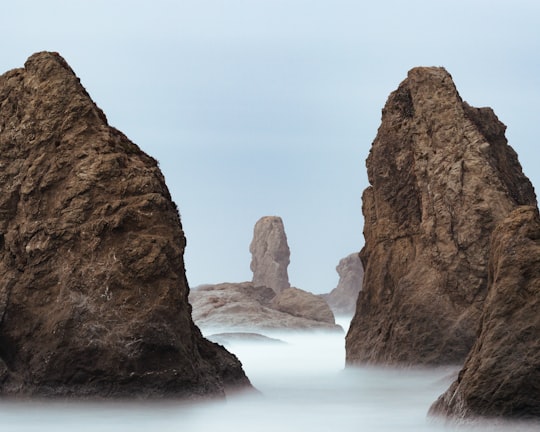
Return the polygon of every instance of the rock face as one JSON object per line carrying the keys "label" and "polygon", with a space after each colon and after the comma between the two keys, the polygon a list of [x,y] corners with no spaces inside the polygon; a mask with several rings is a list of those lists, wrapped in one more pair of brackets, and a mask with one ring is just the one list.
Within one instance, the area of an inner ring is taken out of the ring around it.
{"label": "rock face", "polygon": [[155,160],[144,153],[120,132],[108,125],[105,115],[92,101],[67,63],[58,54],[42,52],[30,57],[23,68],[10,71],[0,77],[0,252],[0,394],[7,395],[130,397],[189,397],[224,394],[224,388],[250,386],[239,361],[223,348],[204,339],[192,322],[183,259],[185,240],[178,213]]}
{"label": "rock face", "polygon": [[382,122],[367,160],[369,187],[363,192],[363,204],[365,245],[361,252],[365,275],[356,310],[346,340],[347,363],[420,364],[462,363],[473,344],[487,287],[489,241],[492,230],[518,205],[537,205],[532,185],[523,174],[516,155],[505,139],[505,128],[490,108],[474,108],[462,101],[449,74],[442,68],[415,68],[389,97],[382,114]]}
{"label": "rock face", "polygon": [[335,324],[334,317],[330,309],[323,300],[313,294],[294,288],[290,288],[277,295],[271,288],[256,286],[251,282],[242,283],[226,283],[215,285],[203,285],[190,291],[189,301],[193,306],[193,320],[201,328],[209,331],[248,332],[274,330],[312,330],[317,329],[342,331],[341,327]]}
{"label": "rock face", "polygon": [[274,309],[297,317],[310,319],[331,324],[335,324],[335,318],[328,304],[320,297],[313,294],[297,288],[291,287],[281,292],[273,298],[271,305]]}
{"label": "rock face", "polygon": [[270,287],[277,293],[290,287],[287,270],[290,260],[290,251],[288,245],[283,223],[281,218],[276,216],[266,216],[258,220],[254,228],[253,238],[250,247],[250,251],[252,255],[252,259],[250,267],[253,273],[253,277],[252,281],[255,286],[263,286]]}
{"label": "rock face", "polygon": [[359,293],[362,287],[362,284],[364,272],[360,258],[358,253],[353,253],[342,259],[340,261],[336,269],[338,273],[339,277],[338,285],[328,294],[323,297],[336,315],[344,315],[351,316],[354,314]]}
{"label": "rock face", "polygon": [[540,302],[540,219],[536,207],[520,207],[512,212],[495,230],[491,239],[488,294],[484,304],[479,335],[457,379],[432,407],[429,413],[449,416],[458,419],[475,416],[498,417],[540,417],[540,316],[539,312]]}

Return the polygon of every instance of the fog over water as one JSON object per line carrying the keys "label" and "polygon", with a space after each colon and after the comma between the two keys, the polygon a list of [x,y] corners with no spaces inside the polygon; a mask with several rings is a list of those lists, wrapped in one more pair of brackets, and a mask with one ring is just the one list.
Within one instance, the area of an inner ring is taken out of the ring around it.
{"label": "fog over water", "polygon": [[261,393],[257,395],[230,396],[226,402],[220,401],[183,404],[176,402],[130,403],[0,403],[0,421],[5,431],[161,431],[203,432],[216,431],[293,432],[404,431],[479,431],[538,431],[540,424],[518,424],[453,426],[434,421],[426,417],[429,406],[449,385],[458,368],[414,369],[401,370],[378,368],[344,368],[344,333],[312,333],[308,334],[274,333],[272,337],[278,337],[287,343],[258,343],[235,342],[227,347],[239,356],[253,384]]}

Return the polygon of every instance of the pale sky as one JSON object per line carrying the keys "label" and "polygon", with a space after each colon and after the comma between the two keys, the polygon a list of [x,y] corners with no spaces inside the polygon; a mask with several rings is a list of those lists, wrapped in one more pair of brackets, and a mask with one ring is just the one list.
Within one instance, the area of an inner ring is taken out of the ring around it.
{"label": "pale sky", "polygon": [[341,258],[363,247],[361,195],[367,184],[365,161],[380,122],[380,112],[387,98],[414,66],[444,66],[452,75],[462,98],[474,106],[490,106],[507,127],[507,139],[517,152],[526,174],[538,189],[539,185],[537,138],[540,119],[540,1],[452,0],[363,1],[357,0],[275,0],[23,1],[5,3],[0,13],[0,73],[23,65],[27,57],[40,50],[57,51],[68,61],[96,103],[103,109],[111,123],[158,161],[181,214],[188,245],[185,257],[189,285],[251,280],[249,247],[255,222],[264,215],[282,216],[291,250],[290,284],[314,292],[329,292],[338,282],[335,266]]}

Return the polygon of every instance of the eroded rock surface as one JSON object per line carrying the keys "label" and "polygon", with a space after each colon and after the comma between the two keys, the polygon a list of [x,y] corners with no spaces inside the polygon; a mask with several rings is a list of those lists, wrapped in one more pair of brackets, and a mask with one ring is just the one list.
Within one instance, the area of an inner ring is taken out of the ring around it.
{"label": "eroded rock surface", "polygon": [[458,378],[431,408],[430,413],[460,419],[478,416],[493,417],[540,417],[540,289],[540,219],[536,207],[520,207],[512,212],[495,230],[491,239],[488,294],[484,304],[479,335]]}
{"label": "eroded rock surface", "polygon": [[362,282],[364,273],[361,261],[358,253],[353,253],[340,260],[336,268],[339,278],[338,285],[329,294],[323,295],[323,297],[336,315],[352,316],[354,314],[359,293],[362,287]]}
{"label": "eroded rock surface", "polygon": [[287,269],[290,262],[290,253],[282,219],[277,216],[266,216],[258,220],[254,228],[254,232],[252,241],[250,245],[250,251],[252,255],[252,259],[250,267],[253,273],[253,277],[252,281],[255,286],[263,286],[270,287],[277,293],[290,287]]}
{"label": "eroded rock surface", "polygon": [[253,282],[225,283],[214,285],[202,285],[191,291],[189,299],[193,307],[193,318],[196,324],[205,330],[235,332],[247,332],[271,330],[293,330],[326,329],[344,331],[341,327],[335,324],[334,315],[326,302],[321,298],[309,292],[296,288],[291,288],[288,280],[287,269],[290,253],[282,219],[276,216],[266,216],[258,220],[254,228],[254,236],[249,248],[252,254],[251,268],[253,272]]}
{"label": "eroded rock surface", "polygon": [[389,97],[382,114],[382,122],[367,160],[369,187],[363,192],[363,204],[365,245],[361,252],[365,275],[356,310],[346,340],[347,363],[424,364],[462,363],[474,342],[487,287],[489,240],[493,230],[517,205],[537,205],[532,185],[523,174],[516,154],[508,144],[504,134],[505,128],[490,108],[473,108],[461,99],[449,73],[442,68],[415,68]]}
{"label": "eroded rock surface", "polygon": [[291,287],[277,294],[272,300],[271,304],[273,308],[281,312],[284,312],[297,317],[310,319],[331,324],[335,324],[335,318],[329,306],[325,300],[320,297],[306,291],[297,288]]}
{"label": "eroded rock surface", "polygon": [[277,295],[271,288],[256,286],[251,282],[227,283],[215,285],[203,285],[191,290],[189,298],[190,302],[193,306],[193,320],[200,327],[209,331],[246,332],[252,332],[270,330],[306,330],[321,329],[342,331],[342,328],[334,323],[334,318],[328,306],[324,303],[325,309],[320,307],[320,302],[325,302],[313,294],[300,290],[295,291],[292,298],[286,294],[290,289],[281,292],[284,294],[282,311],[277,309],[275,298],[280,298],[281,294]]}
{"label": "eroded rock surface", "polygon": [[10,71],[0,77],[0,296],[0,394],[7,395],[130,397],[188,397],[223,394],[225,388],[250,386],[239,361],[223,348],[204,339],[192,321],[183,258],[185,239],[178,213],[155,160],[143,152],[124,135],[108,125],[105,115],[93,102],[65,60],[56,53],[42,52],[30,57],[23,68]]}

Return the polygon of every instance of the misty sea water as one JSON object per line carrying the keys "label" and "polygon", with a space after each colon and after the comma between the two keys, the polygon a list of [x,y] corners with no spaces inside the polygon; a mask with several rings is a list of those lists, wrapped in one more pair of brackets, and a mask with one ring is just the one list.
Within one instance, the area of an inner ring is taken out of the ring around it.
{"label": "misty sea water", "polygon": [[448,386],[457,372],[457,368],[411,369],[367,368],[344,368],[344,333],[271,333],[270,335],[287,343],[235,342],[227,347],[240,358],[249,377],[260,393],[231,396],[225,401],[214,401],[194,403],[162,402],[102,403],[16,402],[0,402],[0,424],[3,430],[52,432],[65,431],[131,431],[175,431],[190,432],[229,431],[279,432],[420,431],[486,431],[539,431],[540,425],[528,423],[482,424],[456,426],[429,419],[426,415],[430,405]]}

